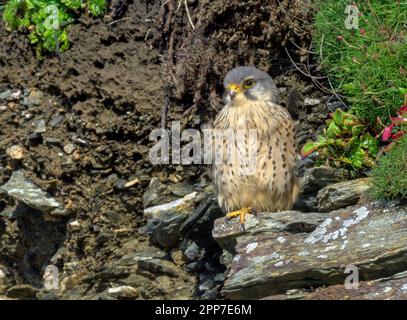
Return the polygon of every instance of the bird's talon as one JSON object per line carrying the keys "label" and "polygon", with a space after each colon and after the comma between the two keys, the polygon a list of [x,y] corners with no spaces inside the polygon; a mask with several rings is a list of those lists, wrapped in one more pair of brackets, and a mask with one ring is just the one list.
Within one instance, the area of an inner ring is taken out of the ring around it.
{"label": "bird's talon", "polygon": [[234,217],[239,217],[239,220],[240,228],[243,232],[245,230],[244,226],[245,222],[245,218],[247,214],[251,214],[252,212],[252,208],[248,207],[249,208],[243,208],[239,210],[232,212],[228,213],[226,216],[226,221],[227,221]]}

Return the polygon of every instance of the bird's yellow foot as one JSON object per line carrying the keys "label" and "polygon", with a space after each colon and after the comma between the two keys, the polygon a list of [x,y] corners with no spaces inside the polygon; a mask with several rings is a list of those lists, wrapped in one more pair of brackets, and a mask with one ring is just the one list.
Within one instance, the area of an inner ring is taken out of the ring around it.
{"label": "bird's yellow foot", "polygon": [[228,213],[226,216],[227,219],[231,219],[231,218],[239,216],[240,218],[239,223],[241,228],[244,229],[245,219],[246,215],[249,214],[253,213],[253,212],[252,208],[248,207],[247,208],[243,208],[239,210],[232,212]]}

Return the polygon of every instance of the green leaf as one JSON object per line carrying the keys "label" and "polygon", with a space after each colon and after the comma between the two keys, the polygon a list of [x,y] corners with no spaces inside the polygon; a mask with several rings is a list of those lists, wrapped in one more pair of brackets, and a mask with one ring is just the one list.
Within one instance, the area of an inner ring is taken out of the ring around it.
{"label": "green leaf", "polygon": [[368,150],[369,154],[373,157],[375,157],[379,151],[378,141],[368,133],[364,134],[361,139],[361,144],[363,148]]}
{"label": "green leaf", "polygon": [[352,127],[352,136],[354,137],[358,136],[364,131],[365,127],[364,125],[356,125]]}
{"label": "green leaf", "polygon": [[363,166],[364,159],[365,157],[365,152],[362,150],[364,149],[359,149],[358,151],[353,154],[351,158],[350,158],[352,162],[352,166],[356,169],[361,169]]}
{"label": "green leaf", "polygon": [[316,150],[323,145],[317,142],[314,142],[310,141],[305,144],[301,150],[301,153],[302,157],[306,157]]}
{"label": "green leaf", "polygon": [[336,124],[336,125],[340,126],[342,124],[343,118],[343,111],[340,109],[336,109],[334,113],[333,114],[333,119]]}
{"label": "green leaf", "polygon": [[341,130],[340,129],[336,124],[335,122],[331,122],[328,128],[326,133],[327,137],[333,139],[340,135],[341,134]]}
{"label": "green leaf", "polygon": [[88,7],[91,14],[95,16],[99,16],[106,11],[106,0],[88,0]]}

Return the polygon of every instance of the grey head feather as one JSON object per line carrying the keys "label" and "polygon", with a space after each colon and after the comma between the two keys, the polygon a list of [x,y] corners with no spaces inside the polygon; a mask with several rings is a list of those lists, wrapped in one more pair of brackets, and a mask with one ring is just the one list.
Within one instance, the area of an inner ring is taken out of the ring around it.
{"label": "grey head feather", "polygon": [[224,82],[224,86],[226,90],[231,83],[239,84],[243,82],[244,80],[249,78],[255,80],[256,84],[253,88],[246,90],[245,94],[249,98],[255,100],[260,97],[265,98],[270,101],[277,104],[280,102],[279,91],[275,85],[272,79],[269,74],[261,70],[251,66],[239,66],[229,71],[225,77]]}

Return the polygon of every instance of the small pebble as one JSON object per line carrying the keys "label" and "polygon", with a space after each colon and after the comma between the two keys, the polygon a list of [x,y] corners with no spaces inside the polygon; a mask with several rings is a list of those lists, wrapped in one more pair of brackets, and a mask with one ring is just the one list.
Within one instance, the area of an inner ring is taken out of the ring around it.
{"label": "small pebble", "polygon": [[8,148],[7,148],[6,152],[11,158],[15,160],[19,160],[23,159],[24,155],[23,149],[22,147],[18,145],[15,145]]}
{"label": "small pebble", "polygon": [[44,119],[41,119],[34,121],[33,125],[35,126],[35,132],[39,133],[43,133],[46,132],[46,124]]}
{"label": "small pebble", "polygon": [[74,152],[76,148],[74,144],[70,143],[66,145],[63,148],[64,152],[69,155],[73,153]]}
{"label": "small pebble", "polygon": [[319,99],[305,98],[304,103],[305,106],[313,106],[318,105],[321,101]]}

